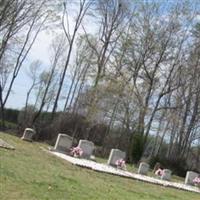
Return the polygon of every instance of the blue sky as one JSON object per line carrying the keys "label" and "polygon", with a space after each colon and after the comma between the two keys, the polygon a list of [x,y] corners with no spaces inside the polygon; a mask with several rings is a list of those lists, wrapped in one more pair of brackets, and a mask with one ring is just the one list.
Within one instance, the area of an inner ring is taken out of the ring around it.
{"label": "blue sky", "polygon": [[43,62],[43,66],[48,66],[49,58],[48,48],[51,43],[52,37],[52,35],[48,34],[44,31],[39,34],[39,35],[29,55],[24,63],[18,76],[15,81],[14,85],[12,89],[12,92],[8,99],[6,106],[7,107],[15,108],[19,109],[23,107],[25,103],[26,94],[30,86],[31,82],[30,78],[28,77],[27,72],[29,66],[31,62],[38,59],[42,61]]}
{"label": "blue sky", "polygon": [[[6,106],[7,107],[15,108],[20,109],[25,105],[25,102],[26,94],[31,84],[30,78],[28,77],[27,73],[27,69],[31,62],[38,59],[42,61],[43,65],[44,68],[49,66],[49,61],[50,54],[49,50],[49,47],[52,41],[52,40],[58,31],[59,30],[54,30],[54,34],[46,31],[41,32],[38,36],[38,37],[29,54],[26,61],[22,67],[21,71],[19,73],[18,77],[16,78],[15,83],[12,89],[12,92],[8,99]],[[91,19],[91,17],[89,21],[86,17],[84,25],[87,31],[91,33],[94,33],[97,29],[97,24],[94,23],[94,20],[92,23]],[[69,18],[70,24],[70,28],[74,25],[73,15],[70,15]],[[198,17],[198,22],[200,19],[200,14]],[[197,1],[198,2],[199,1],[199,7],[200,5],[200,0],[198,0]],[[196,0],[190,1],[192,2],[196,2]],[[79,33],[83,32],[81,29]],[[163,3],[163,0],[159,1]]]}
{"label": "blue sky", "polygon": [[[45,31],[40,32],[35,43],[34,44],[29,54],[20,71],[18,76],[15,80],[15,82],[10,95],[6,104],[6,107],[17,109],[21,109],[25,105],[26,95],[28,90],[29,90],[31,83],[31,81],[27,74],[28,68],[31,63],[35,60],[41,60],[43,64],[43,69],[47,68],[49,67],[49,63],[50,55],[49,48],[55,36],[61,33],[64,33],[63,29],[59,28],[54,28],[53,31],[48,30],[48,31],[43,30]],[[84,19],[83,23],[86,30],[90,33],[94,33],[96,30],[97,25],[92,21],[87,19],[87,15]],[[76,14],[76,8],[75,10],[74,8],[73,13],[70,13],[69,18],[70,29],[72,32],[72,28],[74,25],[74,17]],[[30,99],[30,103],[34,101],[34,93]],[[84,33],[82,29],[80,28],[78,32],[79,33]],[[73,59],[73,53],[71,59],[72,61]],[[68,84],[67,80],[64,84]]]}

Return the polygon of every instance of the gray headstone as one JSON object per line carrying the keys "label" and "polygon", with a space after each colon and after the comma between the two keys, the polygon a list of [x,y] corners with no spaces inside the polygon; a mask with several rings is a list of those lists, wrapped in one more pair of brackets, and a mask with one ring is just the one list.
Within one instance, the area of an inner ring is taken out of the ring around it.
{"label": "gray headstone", "polygon": [[143,175],[147,175],[147,174],[149,170],[149,164],[145,163],[146,162],[141,162],[139,166],[138,173]]}
{"label": "gray headstone", "polygon": [[36,134],[35,130],[30,128],[26,128],[24,131],[23,135],[21,139],[24,140],[28,141],[32,141],[33,136]]}
{"label": "gray headstone", "polygon": [[112,149],[110,153],[109,158],[107,164],[109,165],[116,166],[116,161],[120,159],[125,159],[126,155],[126,153],[118,149]]}
{"label": "gray headstone", "polygon": [[54,150],[62,152],[69,152],[69,151],[72,146],[73,138],[68,135],[64,134],[60,134],[62,133],[58,134],[58,135],[55,146],[54,145]]}
{"label": "gray headstone", "polygon": [[162,180],[165,180],[170,181],[171,179],[171,172],[172,174],[171,170],[167,169],[164,169],[163,171],[163,175],[161,177]]}
{"label": "gray headstone", "polygon": [[194,185],[193,181],[195,177],[199,176],[198,175],[198,173],[191,171],[187,171],[187,173],[185,179],[185,184],[190,185]]}
{"label": "gray headstone", "polygon": [[86,158],[90,158],[93,153],[95,147],[93,142],[86,140],[79,140],[78,148],[79,147],[82,149],[83,153],[81,157]]}

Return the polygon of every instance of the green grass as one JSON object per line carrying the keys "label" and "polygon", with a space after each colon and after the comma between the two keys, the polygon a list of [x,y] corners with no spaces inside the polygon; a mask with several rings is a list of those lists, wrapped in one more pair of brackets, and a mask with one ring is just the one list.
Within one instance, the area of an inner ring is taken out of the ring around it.
{"label": "green grass", "polygon": [[47,145],[35,142],[33,143],[22,141],[17,137],[2,133],[0,133],[0,137],[12,145],[17,149],[13,151],[0,148],[0,199],[3,200],[80,200],[141,200],[199,200],[200,195],[195,193],[187,192],[163,187],[119,177],[106,174],[103,174],[75,166],[63,160],[53,156],[43,151],[39,147],[41,146],[46,147]]}

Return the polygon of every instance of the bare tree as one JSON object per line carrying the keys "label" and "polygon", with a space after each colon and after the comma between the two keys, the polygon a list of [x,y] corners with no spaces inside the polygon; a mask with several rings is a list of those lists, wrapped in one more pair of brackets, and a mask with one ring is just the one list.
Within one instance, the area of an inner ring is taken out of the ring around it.
{"label": "bare tree", "polygon": [[[71,56],[74,43],[77,33],[78,30],[81,24],[83,19],[92,3],[92,1],[80,0],[79,3],[79,8],[77,16],[75,20],[75,24],[73,28],[72,29],[72,33],[70,33],[69,20],[68,12],[67,8],[67,4],[65,1],[64,6],[64,8],[62,22],[64,32],[68,42],[69,47],[68,48],[67,56],[64,67],[59,84],[58,90],[56,96],[55,101],[52,112],[52,118],[53,118],[57,108],[58,102],[63,84],[65,77],[69,64]],[[65,19],[67,20],[65,24]]]}
{"label": "bare tree", "polygon": [[[50,86],[55,75],[56,69],[60,63],[63,55],[64,55],[65,51],[65,45],[62,44],[65,44],[65,40],[63,36],[64,35],[60,35],[62,36],[56,37],[51,46],[52,46],[53,55],[53,59],[51,61],[52,66],[51,67],[50,71],[47,78],[47,82],[44,91],[39,108],[33,119],[33,121],[32,123],[34,124],[40,115],[47,101],[47,94],[48,96]],[[62,68],[62,66],[59,67]]]}
{"label": "bare tree", "polygon": [[27,93],[26,98],[25,106],[24,111],[24,119],[26,118],[28,103],[29,105],[29,100],[31,93],[35,86],[36,87],[39,83],[38,76],[39,76],[38,74],[42,64],[41,61],[37,60],[33,62],[32,62],[29,68],[28,75],[31,78],[32,82],[32,83]]}
{"label": "bare tree", "polygon": [[[1,71],[4,71],[1,75],[1,80],[5,82],[0,82],[0,93],[1,117],[4,122],[4,108],[12,89],[15,80],[18,75],[21,68],[36,39],[44,24],[47,19],[48,15],[44,11],[43,9],[45,5],[46,1],[44,0],[38,2],[37,4],[30,0],[31,1],[11,1],[11,4],[4,3],[3,6],[3,12],[1,16],[1,25],[2,42],[0,48],[0,55]],[[10,17],[6,18],[5,19],[5,15],[7,15],[6,11],[8,7],[12,7]],[[21,31],[24,31],[24,40],[20,41],[19,38],[21,36]],[[9,63],[11,67],[7,71],[5,68]],[[15,49],[13,45],[17,44],[18,43],[16,52],[14,51]],[[10,56],[14,58],[11,61],[12,63],[8,60]]]}

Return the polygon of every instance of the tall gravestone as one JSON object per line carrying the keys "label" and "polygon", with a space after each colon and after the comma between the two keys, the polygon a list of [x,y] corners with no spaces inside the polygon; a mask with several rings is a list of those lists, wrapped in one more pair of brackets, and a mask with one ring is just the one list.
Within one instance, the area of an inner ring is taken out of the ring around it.
{"label": "tall gravestone", "polygon": [[81,157],[89,159],[92,155],[95,147],[93,142],[86,140],[80,140],[78,146],[79,147],[82,149],[83,153]]}
{"label": "tall gravestone", "polygon": [[55,152],[56,151],[65,152],[65,153],[69,152],[72,146],[73,138],[68,135],[60,133],[60,135],[59,133],[54,147]]}
{"label": "tall gravestone", "polygon": [[145,163],[146,162],[141,162],[139,166],[138,173],[143,175],[147,175],[147,174],[149,170],[149,164]]}
{"label": "tall gravestone", "polygon": [[187,171],[187,173],[185,179],[185,184],[190,185],[194,185],[193,181],[198,175],[198,173],[191,171]]}
{"label": "tall gravestone", "polygon": [[171,170],[167,169],[164,169],[163,171],[163,175],[161,177],[162,180],[165,180],[170,181],[171,179],[171,172],[172,174]]}
{"label": "tall gravestone", "polygon": [[109,158],[107,164],[109,165],[116,166],[116,161],[120,159],[123,159],[124,160],[126,156],[126,153],[118,149],[112,149],[110,153]]}
{"label": "tall gravestone", "polygon": [[23,135],[21,139],[24,140],[32,142],[33,137],[36,133],[34,129],[28,128],[27,127],[24,131]]}

